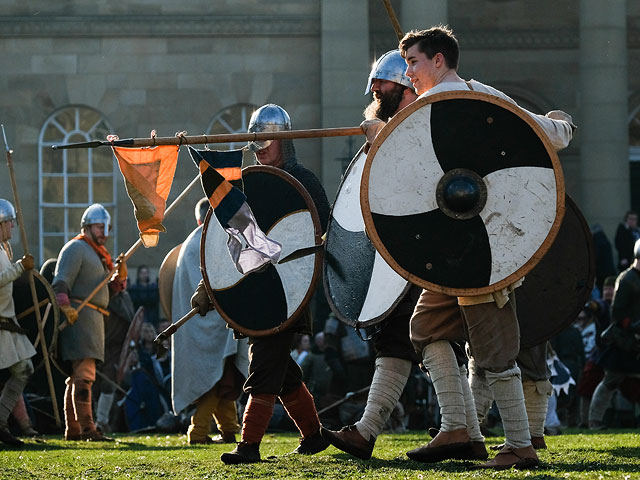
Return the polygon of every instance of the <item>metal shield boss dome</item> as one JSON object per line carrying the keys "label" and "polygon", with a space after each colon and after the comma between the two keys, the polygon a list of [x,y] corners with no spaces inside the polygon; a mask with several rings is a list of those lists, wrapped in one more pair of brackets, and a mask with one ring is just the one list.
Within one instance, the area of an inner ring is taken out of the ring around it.
{"label": "metal shield boss dome", "polygon": [[89,225],[102,223],[105,227],[105,237],[109,237],[110,225],[110,215],[108,211],[100,204],[96,203],[88,207],[84,212],[81,219],[81,227],[89,226]]}
{"label": "metal shield boss dome", "polygon": [[365,95],[371,91],[371,86],[374,79],[379,79],[391,81],[400,84],[404,86],[413,88],[409,77],[404,74],[407,68],[406,60],[401,55],[399,50],[395,49],[385,53],[373,64],[368,80],[365,91]]}
{"label": "metal shield boss dome", "polygon": [[[267,104],[254,111],[251,117],[248,128],[248,133],[275,132],[287,130],[291,130],[291,120],[288,113],[280,106],[273,104]],[[248,142],[248,148],[255,152],[266,148],[271,144],[273,140],[266,140],[262,141],[252,141]]]}

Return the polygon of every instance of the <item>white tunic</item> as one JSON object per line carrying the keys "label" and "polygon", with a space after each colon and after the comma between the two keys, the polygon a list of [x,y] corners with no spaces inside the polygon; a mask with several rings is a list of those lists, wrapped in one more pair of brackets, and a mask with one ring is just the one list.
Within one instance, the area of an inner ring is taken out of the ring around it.
{"label": "white tunic", "polygon": [[[24,270],[20,263],[12,263],[2,245],[0,245],[0,317],[11,319],[16,325],[14,304],[12,295],[13,293],[13,281],[20,277]],[[36,352],[33,346],[26,335],[15,332],[11,332],[4,330],[0,330],[0,369],[5,369],[21,361],[32,357]]]}
{"label": "white tunic", "polygon": [[[174,412],[178,413],[211,389],[222,377],[225,358],[235,355],[234,364],[246,378],[248,371],[248,339],[235,340],[231,329],[226,328],[226,323],[216,311],[211,311],[205,316],[196,315],[184,324],[172,337],[172,400]],[[202,276],[200,269],[200,242],[202,229],[201,225],[191,233],[182,245],[177,262],[173,285],[172,302],[172,322],[175,322],[191,310],[190,300]]]}

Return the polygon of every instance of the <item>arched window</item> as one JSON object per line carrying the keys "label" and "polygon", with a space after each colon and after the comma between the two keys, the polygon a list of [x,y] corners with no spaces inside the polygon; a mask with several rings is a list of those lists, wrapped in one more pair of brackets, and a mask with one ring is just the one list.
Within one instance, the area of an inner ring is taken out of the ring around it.
{"label": "arched window", "polygon": [[[251,115],[257,106],[250,104],[240,103],[226,107],[215,114],[210,123],[207,129],[207,135],[238,133],[246,133]],[[240,142],[238,143],[214,144],[208,147],[216,150],[225,150],[238,149],[246,146],[246,142]],[[254,163],[253,156],[250,152],[245,151],[243,156],[245,165]]]}
{"label": "arched window", "polygon": [[49,258],[56,257],[64,244],[79,232],[81,216],[86,207],[94,203],[101,203],[107,208],[111,215],[113,245],[108,247],[112,251],[117,251],[117,212],[115,208],[117,199],[116,164],[111,150],[107,148],[52,150],[51,146],[99,139],[103,141],[112,130],[101,114],[92,108],[81,106],[69,106],[54,112],[44,123],[39,135],[38,164],[39,190],[39,245],[40,263]]}

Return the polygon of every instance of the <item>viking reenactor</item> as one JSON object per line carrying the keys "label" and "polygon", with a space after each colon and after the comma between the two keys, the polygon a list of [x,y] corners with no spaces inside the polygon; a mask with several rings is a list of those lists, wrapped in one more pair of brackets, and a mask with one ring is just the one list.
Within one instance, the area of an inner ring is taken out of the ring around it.
{"label": "viking reenactor", "polygon": [[[244,413],[241,440],[233,451],[222,455],[220,460],[229,464],[260,462],[259,447],[272,415],[277,396],[301,434],[300,444],[293,452],[299,454],[315,454],[327,448],[329,443],[320,436],[320,423],[313,399],[302,379],[302,371],[290,354],[296,332],[311,333],[311,320],[308,308],[304,308],[289,327],[267,336],[254,336],[249,338],[249,375],[244,385],[244,391],[250,395]],[[249,148],[254,151],[258,163],[281,169],[299,182],[306,190],[317,210],[323,232],[326,228],[329,214],[329,204],[324,190],[316,176],[297,161],[294,146],[290,139],[249,142]],[[284,109],[274,104],[267,104],[255,111],[250,119],[249,132],[277,132],[291,129],[290,117]],[[192,300],[192,305],[201,307],[201,311],[207,311],[211,302],[206,290],[200,285]],[[245,302],[252,302],[249,297]]]}
{"label": "viking reenactor", "polygon": [[[637,380],[640,376],[640,239],[634,245],[632,264],[618,276],[615,283],[614,295],[611,307],[611,325],[602,333],[602,337],[608,344],[599,360],[599,364],[604,370],[604,377],[594,391],[589,410],[589,429],[600,430],[606,428],[603,422],[605,412],[616,390],[620,388],[629,377]],[[635,399],[638,394],[636,385]]]}
{"label": "viking reenactor", "polygon": [[[394,299],[396,305],[381,323],[376,324],[373,342],[376,357],[374,374],[362,418],[356,424],[345,426],[340,431],[322,430],[322,435],[336,447],[361,459],[367,460],[371,457],[377,436],[381,433],[391,413],[397,404],[410,374],[413,362],[419,363],[409,339],[409,321],[420,291],[418,287],[406,285],[406,280],[402,288],[402,300]],[[373,92],[373,100],[364,112],[368,144],[372,142],[380,128],[398,111],[414,101],[417,97],[408,77],[403,74],[407,65],[397,49],[383,54],[374,64],[370,73],[365,93]],[[332,223],[340,220],[340,212],[334,211],[330,223],[329,243],[335,240],[331,230],[344,231],[345,226]],[[346,242],[352,243],[344,249],[348,255],[358,249],[361,256],[363,251],[358,242],[349,237]],[[350,295],[348,287],[336,286],[336,295]],[[359,203],[351,203],[353,217],[360,214]],[[345,282],[354,283],[366,276],[362,269],[359,273],[360,279],[345,278]],[[388,279],[383,279],[379,288],[386,289],[390,286]],[[357,165],[352,165],[348,171],[358,171]],[[365,285],[364,294],[374,289]],[[334,304],[341,301],[336,298]],[[345,193],[350,193],[347,186]],[[343,191],[341,186],[338,195]],[[366,236],[363,230],[360,235]],[[337,267],[346,270],[342,265]],[[397,276],[393,271],[389,274]]]}
{"label": "viking reenactor", "polygon": [[[474,358],[476,367],[484,372],[487,384],[500,411],[505,432],[505,446],[494,459],[478,467],[502,469],[512,467],[525,468],[538,465],[538,458],[532,446],[524,400],[520,370],[515,362],[520,346],[518,319],[516,315],[514,291],[522,279],[497,292],[471,297],[458,297],[471,354]],[[408,65],[406,72],[420,98],[447,91],[470,90],[487,93],[515,104],[515,102],[502,92],[474,80],[465,81],[457,75],[459,52],[457,40],[449,28],[440,26],[427,30],[410,32],[400,41],[400,50]],[[459,382],[445,382],[446,396],[437,381],[433,383],[441,405],[444,427],[431,443],[407,453],[410,457],[428,461],[433,456],[441,457],[449,451],[453,452],[469,440],[463,412],[464,393]],[[544,116],[528,113],[543,130],[556,150],[566,147],[572,138],[573,130],[570,116],[563,112],[553,111]],[[423,351],[423,363],[433,377],[455,377],[455,375],[441,375],[440,371],[456,371],[455,356],[448,342],[435,342],[426,345]],[[453,410],[450,420],[445,415],[449,401],[460,407]]]}
{"label": "viking reenactor", "polygon": [[[209,310],[185,323],[172,337],[171,355],[172,377],[172,390],[171,394],[174,412],[178,414],[191,404],[197,406],[186,435],[190,444],[235,443],[235,435],[240,429],[235,401],[240,395],[248,371],[248,347],[246,339],[234,340],[232,332],[216,310]],[[191,310],[189,299],[203,277],[200,268],[200,246],[204,221],[209,207],[208,199],[204,198],[196,205],[195,214],[198,226],[180,246],[172,279],[166,279],[173,283],[172,292],[161,291],[161,295],[171,295],[169,316],[175,322]],[[211,439],[210,434],[212,416],[215,421],[220,435]],[[161,268],[160,276],[164,282],[165,269]]]}
{"label": "viking reenactor", "polygon": [[26,334],[16,321],[14,304],[12,295],[13,289],[13,282],[25,272],[34,268],[34,258],[30,255],[26,255],[16,262],[12,264],[12,250],[9,242],[16,217],[16,212],[12,204],[4,199],[0,199],[0,369],[8,369],[10,375],[0,394],[0,441],[13,446],[22,446],[23,442],[11,434],[7,425],[8,418],[14,408],[34,370],[31,358],[36,352]]}
{"label": "viking reenactor", "polygon": [[126,265],[121,261],[119,268],[109,284],[105,284],[81,311],[75,310],[103,279],[114,266],[110,255],[104,245],[108,237],[110,229],[110,214],[101,204],[93,204],[84,211],[81,220],[81,233],[65,244],[59,254],[52,286],[61,310],[65,315],[69,326],[60,332],[59,343],[61,360],[70,363],[71,375],[67,378],[64,404],[65,422],[65,440],[111,441],[110,437],[106,437],[95,427],[92,410],[91,389],[96,377],[96,362],[104,362],[105,333],[103,316],[108,315],[108,308],[110,289],[115,292],[123,290],[126,284]]}

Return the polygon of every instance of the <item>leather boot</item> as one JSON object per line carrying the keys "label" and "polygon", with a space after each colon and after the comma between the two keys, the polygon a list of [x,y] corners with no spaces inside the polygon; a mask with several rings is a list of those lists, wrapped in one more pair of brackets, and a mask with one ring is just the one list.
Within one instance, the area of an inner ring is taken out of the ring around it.
{"label": "leather boot", "polygon": [[261,460],[259,449],[259,443],[250,444],[243,441],[238,443],[233,451],[221,454],[221,461],[226,464],[232,464],[255,463],[260,462]]}
{"label": "leather boot", "polygon": [[326,449],[330,444],[330,442],[322,436],[319,429],[316,434],[300,438],[298,447],[290,453],[295,454],[312,455],[318,453]]}
{"label": "leather boot", "polygon": [[64,439],[70,441],[81,440],[82,429],[79,422],[77,421],[73,404],[72,389],[71,379],[69,378],[65,381],[66,387],[65,391],[64,406],[65,430]]}

